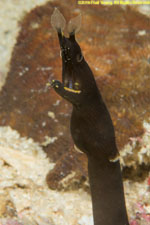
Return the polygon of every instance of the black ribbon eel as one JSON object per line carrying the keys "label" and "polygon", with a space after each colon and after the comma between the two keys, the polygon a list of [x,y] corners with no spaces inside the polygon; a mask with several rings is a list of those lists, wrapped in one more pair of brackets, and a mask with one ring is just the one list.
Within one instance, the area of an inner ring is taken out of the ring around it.
{"label": "black ribbon eel", "polygon": [[52,15],[51,20],[52,26],[57,30],[62,58],[62,82],[57,80],[53,80],[51,85],[58,94],[71,103],[72,103],[73,107],[70,124],[71,135],[77,148],[86,154],[88,159],[88,170],[89,178],[92,200],[94,221],[94,225],[129,225],[125,203],[124,192],[118,152],[116,145],[114,129],[112,121],[109,113],[96,84],[93,74],[84,57],[80,48],[80,47],[75,38],[75,34],[79,29],[81,22],[81,17],[80,15],[69,22],[68,29],[69,37],[65,37],[63,34],[63,30],[65,26],[65,19],[58,9],[55,9]]}

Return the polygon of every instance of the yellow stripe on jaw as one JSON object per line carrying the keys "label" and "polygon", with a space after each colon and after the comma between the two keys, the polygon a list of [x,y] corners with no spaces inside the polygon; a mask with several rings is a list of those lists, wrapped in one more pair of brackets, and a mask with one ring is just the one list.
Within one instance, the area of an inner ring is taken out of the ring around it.
{"label": "yellow stripe on jaw", "polygon": [[66,87],[63,88],[68,91],[73,93],[80,94],[81,92],[81,90],[76,90]]}

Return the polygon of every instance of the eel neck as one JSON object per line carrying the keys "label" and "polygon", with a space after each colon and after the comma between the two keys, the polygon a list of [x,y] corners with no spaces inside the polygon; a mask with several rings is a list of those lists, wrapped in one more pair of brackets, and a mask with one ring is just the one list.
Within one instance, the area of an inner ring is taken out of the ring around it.
{"label": "eel neck", "polygon": [[115,162],[106,162],[102,164],[99,163],[97,159],[89,158],[88,159],[88,169],[90,185],[91,192],[92,198],[93,211],[94,221],[94,225],[129,225],[126,209],[125,204],[123,185],[122,181],[120,165],[119,161]]}

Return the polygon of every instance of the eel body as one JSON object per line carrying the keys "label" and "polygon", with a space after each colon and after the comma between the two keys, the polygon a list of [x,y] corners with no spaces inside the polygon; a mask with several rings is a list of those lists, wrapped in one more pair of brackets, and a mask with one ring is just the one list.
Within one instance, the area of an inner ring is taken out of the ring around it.
{"label": "eel body", "polygon": [[[94,221],[94,225],[129,225],[125,203],[124,192],[119,159],[118,155],[119,155],[116,145],[114,127],[110,115],[99,91],[92,72],[84,58],[80,47],[75,39],[75,33],[76,27],[73,23],[73,29],[69,28],[69,37],[65,37],[62,32],[61,27],[59,27],[57,22],[56,28],[58,35],[62,59],[62,82],[55,80],[52,81],[52,86],[58,94],[71,103],[72,103],[73,107],[70,126],[72,137],[77,148],[86,154],[88,158],[88,169],[90,185],[92,200]],[[55,16],[58,21],[59,11],[55,10],[53,17],[53,26],[55,26]]]}

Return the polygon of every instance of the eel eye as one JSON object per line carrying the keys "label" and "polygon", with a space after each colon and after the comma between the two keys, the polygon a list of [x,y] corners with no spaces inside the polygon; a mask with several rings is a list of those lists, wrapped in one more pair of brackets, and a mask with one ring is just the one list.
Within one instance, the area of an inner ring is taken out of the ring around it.
{"label": "eel eye", "polygon": [[76,60],[78,61],[76,62],[81,62],[83,58],[83,57],[82,53],[78,53],[80,54],[77,54]]}

